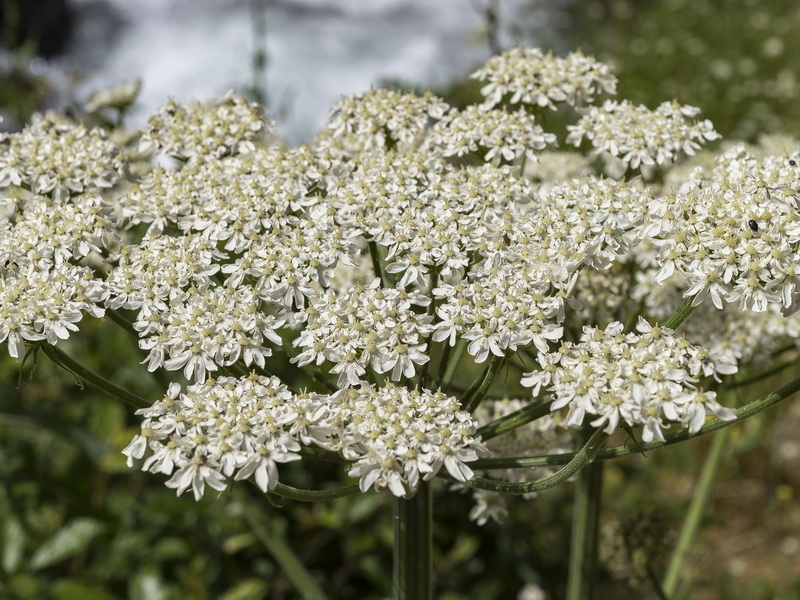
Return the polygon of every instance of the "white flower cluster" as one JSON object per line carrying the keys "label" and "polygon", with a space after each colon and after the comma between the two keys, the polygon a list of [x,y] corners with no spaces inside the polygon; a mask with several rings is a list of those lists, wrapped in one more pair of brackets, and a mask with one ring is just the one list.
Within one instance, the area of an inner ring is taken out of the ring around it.
{"label": "white flower cluster", "polygon": [[487,241],[500,236],[491,234],[493,224],[499,223],[497,213],[518,202],[526,202],[530,194],[529,187],[514,176],[510,168],[487,165],[478,168],[454,170],[441,160],[432,160],[426,167],[417,155],[374,152],[369,158],[365,157],[346,183],[332,191],[326,199],[333,208],[335,221],[347,230],[361,232],[365,239],[387,248],[387,272],[400,278],[400,286],[412,284],[423,289],[428,286],[428,278],[434,269],[441,277],[462,277],[469,262],[469,254],[486,247]]}
{"label": "white flower cluster", "polygon": [[499,109],[488,109],[475,105],[471,105],[462,110],[453,109],[432,127],[429,134],[421,145],[420,151],[439,153],[446,157],[482,154],[485,161],[495,164],[508,163],[525,156],[532,161],[536,161],[536,155],[533,151],[556,145],[556,136],[551,133],[545,133],[533,116],[522,109],[512,112]]}
{"label": "white flower cluster", "polygon": [[300,223],[296,213],[317,202],[316,196],[310,195],[310,190],[322,176],[315,156],[301,149],[287,150],[271,148],[258,148],[251,152],[219,159],[205,155],[192,156],[178,169],[156,167],[121,197],[121,223],[129,227],[142,223],[150,223],[147,234],[158,235],[169,225],[184,232],[202,231],[206,237],[225,242],[225,249],[242,253],[252,237],[278,226]]}
{"label": "white flower cluster", "polygon": [[303,220],[300,227],[277,229],[264,235],[251,237],[247,248],[242,255],[232,262],[223,266],[221,271],[227,276],[226,285],[238,286],[244,281],[250,281],[263,299],[281,305],[287,310],[304,307],[307,299],[316,297],[327,284],[337,263],[354,264],[352,257],[359,249],[339,230],[329,227],[321,218],[319,221]]}
{"label": "white flower cluster", "polygon": [[[682,333],[694,344],[706,348],[711,355],[725,357],[726,362],[766,366],[774,359],[773,353],[800,342],[800,314],[784,316],[778,303],[770,303],[765,311],[740,310],[735,304],[725,304],[720,310],[710,302],[703,302],[695,307],[690,318],[681,325]],[[647,239],[634,249],[635,261],[639,269],[635,275],[635,280],[630,280],[630,275],[621,272],[623,280],[617,284],[620,301],[637,306],[647,314],[651,320],[662,321],[668,318],[681,301],[685,291],[691,287],[684,276],[677,271],[661,284],[654,279],[659,271],[657,248]],[[609,291],[610,280],[596,279],[594,292],[600,290]],[[582,302],[585,297],[576,292]],[[583,281],[582,277],[577,284],[579,288]]]}
{"label": "white flower cluster", "polygon": [[661,283],[678,271],[689,283],[684,296],[695,296],[695,306],[709,296],[716,308],[722,308],[723,302],[738,303],[743,310],[765,311],[769,303],[778,303],[787,314],[797,310],[800,297],[800,261],[797,256],[800,245],[800,220],[797,191],[800,187],[800,155],[757,158],[739,146],[724,154],[709,177],[699,173],[680,190],[654,201],[645,231],[659,248],[658,260],[661,268],[655,279]]}
{"label": "white flower cluster", "polygon": [[338,386],[342,388],[360,384],[368,367],[379,373],[391,372],[390,377],[396,381],[403,377],[414,377],[415,366],[425,364],[431,358],[425,354],[426,346],[424,339],[428,334],[431,316],[414,312],[413,306],[428,306],[430,299],[418,292],[406,292],[400,288],[380,288],[380,280],[376,278],[367,286],[356,285],[343,293],[328,292],[311,301],[307,309],[296,316],[297,320],[305,322],[305,327],[294,341],[294,345],[304,350],[291,360],[299,366],[315,363],[320,366],[325,360],[334,364],[330,372],[338,375]]}
{"label": "white flower cluster", "polygon": [[104,316],[104,310],[98,306],[107,295],[101,281],[96,280],[90,269],[65,263],[46,269],[32,262],[26,267],[14,268],[14,275],[0,278],[0,343],[7,341],[10,357],[20,360],[25,352],[25,342],[47,341],[51,345],[69,337],[70,333],[78,330],[76,323],[87,313],[98,318]]}
{"label": "white flower cluster", "polygon": [[108,202],[96,195],[87,193],[73,197],[69,202],[54,201],[47,197],[30,195],[22,202],[16,202],[10,220],[0,223],[0,256],[3,262],[9,261],[20,267],[33,263],[46,270],[50,265],[79,260],[94,252],[99,253],[119,237],[112,219],[112,209]]}
{"label": "white flower cluster", "polygon": [[274,124],[265,114],[263,107],[234,96],[232,90],[220,101],[212,105],[196,103],[185,105],[170,101],[151,116],[149,123],[139,142],[139,151],[145,153],[160,152],[183,160],[196,155],[208,155],[218,157],[251,151],[256,140],[274,129]]}
{"label": "white flower cluster", "polygon": [[565,342],[558,351],[537,355],[541,369],[524,375],[521,381],[536,397],[541,389],[549,391],[555,398],[550,410],[569,409],[564,421],[566,427],[581,427],[587,415],[591,418],[590,425],[612,434],[622,422],[630,426],[643,425],[642,439],[646,442],[654,440],[664,441],[662,429],[666,427],[665,420],[679,423],[693,432],[698,431],[710,414],[727,421],[735,418],[735,411],[718,404],[714,391],[703,391],[697,388],[698,378],[733,373],[738,369],[723,357],[713,357],[705,349],[694,346],[681,336],[675,337],[672,330],[650,325],[640,317],[636,333],[623,334],[623,323],[612,322],[604,330],[586,326],[578,343]]}
{"label": "white flower cluster", "polygon": [[503,357],[507,351],[515,352],[518,348],[533,345],[541,352],[547,352],[549,342],[560,340],[564,329],[557,323],[563,315],[563,297],[553,292],[552,283],[561,283],[562,276],[543,265],[516,262],[494,266],[489,266],[470,272],[468,282],[449,284],[445,283],[432,291],[434,297],[441,301],[435,309],[439,320],[433,326],[433,341],[448,341],[452,346],[458,338],[470,341],[467,350],[479,364],[491,356]]}
{"label": "white flower cluster", "polygon": [[384,88],[371,90],[362,94],[344,97],[332,107],[330,121],[315,140],[315,144],[335,146],[341,153],[354,154],[364,150],[381,149],[388,149],[398,145],[402,148],[407,148],[415,143],[433,119],[440,119],[450,108],[448,104],[429,91],[420,96],[412,93],[403,93]]}
{"label": "white flower cluster", "polygon": [[477,424],[468,413],[461,411],[457,400],[438,392],[418,391],[390,385],[381,389],[367,386],[342,390],[331,396],[316,394],[294,394],[276,378],[253,374],[247,377],[210,379],[188,387],[184,394],[178,384],[173,384],[162,400],[136,412],[145,417],[141,431],[124,450],[129,466],[148,455],[142,466],[143,470],[171,475],[166,485],[181,493],[191,488],[197,500],[202,497],[207,486],[219,491],[226,489],[228,479],[243,480],[251,477],[263,492],[274,489],[278,482],[277,464],[300,460],[300,447],[313,445],[338,452],[353,464],[347,473],[358,478],[362,490],[387,488],[397,497],[413,493],[421,481],[431,479],[444,467],[457,480],[464,481],[473,475],[466,463],[476,460],[484,448],[474,436]]}
{"label": "white flower cluster", "polygon": [[470,414],[461,410],[458,399],[443,393],[424,390],[412,390],[390,384],[381,388],[370,386],[342,390],[330,397],[343,428],[335,445],[346,459],[355,461],[348,474],[359,478],[360,490],[388,488],[394,496],[404,496],[416,489],[421,479],[427,481],[436,476],[442,467],[456,480],[465,481],[473,477],[473,472],[466,463],[476,460],[486,452],[482,442],[474,437],[478,425]]}
{"label": "white flower cluster", "polygon": [[111,187],[117,182],[122,173],[122,163],[119,157],[120,149],[108,139],[104,130],[97,128],[88,129],[83,125],[60,121],[45,117],[38,117],[19,133],[2,134],[0,148],[0,188],[11,185],[24,187],[36,194],[51,195],[55,201],[66,200],[73,194]]}
{"label": "white flower cluster", "polygon": [[263,368],[265,364],[264,358],[272,355],[272,350],[264,345],[269,341],[280,346],[282,341],[276,330],[284,324],[284,316],[267,315],[261,311],[262,304],[252,287],[241,285],[235,288],[224,286],[210,288],[202,292],[187,292],[183,298],[173,298],[168,308],[143,318],[141,313],[134,326],[142,338],[139,344],[142,349],[150,350],[146,362],[151,372],[160,367],[170,370],[182,369],[185,377],[199,383],[205,380],[208,372],[216,371],[219,367],[235,364],[240,358],[248,368],[253,363]]}
{"label": "white flower cluster", "polygon": [[602,92],[615,95],[617,79],[612,74],[609,66],[579,52],[573,52],[562,58],[535,48],[515,47],[489,59],[485,65],[473,73],[470,77],[489,82],[480,90],[485,99],[483,105],[491,109],[506,99],[509,104],[521,104],[556,109],[555,103],[564,102],[574,107],[592,101],[595,93]]}
{"label": "white flower cluster", "polygon": [[323,441],[324,436],[315,425],[327,411],[322,398],[296,396],[276,378],[253,375],[240,379],[223,377],[192,385],[182,394],[180,384],[173,384],[163,399],[136,413],[144,416],[142,430],[122,452],[128,457],[128,466],[133,466],[133,459],[140,459],[149,454],[142,466],[143,470],[173,476],[165,483],[179,494],[191,488],[197,501],[203,496],[206,484],[219,492],[227,487],[226,478],[240,480],[252,477],[262,491],[268,492],[278,483],[277,464],[300,459],[300,443],[309,444],[317,437]]}
{"label": "white flower cluster", "polygon": [[638,229],[645,219],[653,194],[651,189],[624,181],[589,176],[570,179],[540,188],[534,202],[529,203],[525,217],[507,235],[524,246],[528,244],[541,262],[560,264],[572,270],[584,263],[600,269],[608,268],[613,260],[624,255],[640,236]]}
{"label": "white flower cluster", "polygon": [[626,100],[620,101],[608,100],[600,107],[595,106],[588,108],[577,124],[568,126],[569,134],[565,142],[579,146],[584,138],[588,139],[597,153],[606,152],[618,158],[635,170],[642,165],[664,165],[675,161],[682,155],[693,155],[704,143],[720,138],[709,120],[687,122],[687,118],[695,117],[700,110],[690,106],[682,106],[674,102],[663,102],[654,112],[642,105],[637,106]]}
{"label": "white flower cluster", "polygon": [[159,319],[159,313],[166,310],[170,301],[184,299],[189,292],[204,291],[212,285],[212,276],[219,272],[220,265],[213,261],[226,257],[216,249],[216,244],[197,234],[192,234],[179,237],[163,236],[144,238],[140,244],[123,246],[119,252],[110,257],[110,261],[115,265],[107,275],[106,284],[109,294],[106,304],[109,308],[117,309],[121,308],[140,311],[140,319]]}

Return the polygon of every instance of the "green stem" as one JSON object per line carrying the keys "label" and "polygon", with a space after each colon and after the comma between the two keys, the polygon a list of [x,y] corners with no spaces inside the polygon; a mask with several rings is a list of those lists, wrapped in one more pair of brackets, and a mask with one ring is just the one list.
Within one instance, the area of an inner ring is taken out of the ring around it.
{"label": "green stem", "polygon": [[278,483],[272,492],[282,497],[287,499],[305,502],[321,502],[340,498],[354,494],[360,491],[358,484],[349,485],[328,490],[311,490],[295,488],[284,484]]}
{"label": "green stem", "polygon": [[491,361],[484,371],[483,375],[467,390],[461,402],[462,406],[462,410],[472,413],[477,408],[488,392],[495,378],[502,367],[504,361],[503,357],[493,356]]}
{"label": "green stem", "polygon": [[[665,435],[665,441],[642,442],[635,446],[623,445],[606,448],[597,452],[595,459],[600,460],[612,459],[662,448],[735,425],[768,409],[800,391],[800,376],[774,391],[738,409],[736,419],[725,421],[715,418],[709,420],[695,434],[684,429]],[[471,468],[478,470],[487,470],[513,468],[523,468],[567,464],[576,457],[579,453],[563,453],[554,455],[526,457],[496,458],[480,459],[470,464]]]}
{"label": "green stem", "polygon": [[253,500],[246,494],[239,492],[235,494],[242,509],[242,515],[255,536],[263,545],[280,567],[282,572],[299,593],[299,597],[305,600],[327,600],[327,596],[287,543],[283,536],[278,533],[275,523],[265,517],[264,512],[253,507]]}
{"label": "green stem", "polygon": [[[441,389],[447,389],[450,385],[459,365],[460,365],[463,355],[467,347],[466,340],[462,339],[459,339],[456,344],[454,355],[447,361],[441,362],[440,371],[443,365],[446,368],[441,380]],[[449,350],[447,355],[449,357]]]}
{"label": "green stem", "polygon": [[139,332],[134,328],[132,323],[117,310],[113,309],[106,309],[105,314],[111,320],[121,327],[133,337],[138,340],[140,337]]}
{"label": "green stem", "polygon": [[796,357],[792,359],[746,379],[737,380],[725,386],[726,390],[747,386],[769,378],[786,369],[794,365],[800,361],[800,352]]}
{"label": "green stem", "polygon": [[673,551],[671,558],[662,586],[664,595],[668,598],[674,598],[679,585],[684,559],[693,544],[701,525],[704,512],[710,498],[713,486],[722,458],[730,430],[726,429],[717,433],[713,438],[711,447],[705,461],[699,480],[697,484],[676,545]]}
{"label": "green stem", "polygon": [[588,465],[578,475],[575,487],[575,501],[573,511],[571,542],[566,600],[590,600],[593,594],[595,578],[602,484],[602,463],[593,463]]}
{"label": "green stem", "polygon": [[[551,475],[535,481],[522,483],[513,483],[480,477],[476,477],[461,483],[468,487],[503,493],[522,494],[540,491],[556,486],[571,477],[595,458],[600,448],[609,436],[602,430],[596,430],[585,446],[578,452],[571,454],[571,459],[562,469]],[[452,481],[456,481],[450,475],[440,473],[440,477]],[[476,468],[477,463],[470,463],[471,467]]]}
{"label": "green stem", "polygon": [[387,275],[384,271],[380,255],[380,251],[375,241],[367,242],[374,272],[376,276],[379,277],[381,283],[381,287],[385,288],[388,287],[387,280]]}
{"label": "green stem", "polygon": [[394,498],[393,511],[394,525],[393,600],[432,600],[432,500],[431,483],[423,482],[411,499]]}
{"label": "green stem", "polygon": [[84,366],[56,347],[48,344],[42,344],[41,347],[45,354],[56,364],[72,374],[80,380],[84,381],[137,409],[149,407],[151,403],[147,402],[144,398],[117,386]]}
{"label": "green stem", "polygon": [[479,428],[476,432],[476,437],[480,436],[483,441],[488,440],[508,432],[550,414],[550,408],[552,400],[529,405],[506,415]]}
{"label": "green stem", "polygon": [[694,309],[692,303],[695,297],[696,296],[691,296],[684,299],[684,300],[677,310],[662,324],[662,327],[675,330],[691,313]]}
{"label": "green stem", "polygon": [[441,386],[444,374],[443,369],[447,368],[451,350],[452,347],[446,342],[444,342],[439,357],[438,367],[431,380],[431,390]]}

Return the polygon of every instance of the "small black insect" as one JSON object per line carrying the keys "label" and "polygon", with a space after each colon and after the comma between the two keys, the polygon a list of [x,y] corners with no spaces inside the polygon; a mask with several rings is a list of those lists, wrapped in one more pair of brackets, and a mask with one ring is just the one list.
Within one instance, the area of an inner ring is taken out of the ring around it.
{"label": "small black insect", "polygon": [[758,224],[755,220],[751,219],[747,222],[749,227],[753,232],[757,232],[759,228]]}
{"label": "small black insect", "polygon": [[797,166],[797,162],[796,161],[792,159],[793,160],[789,160],[789,165],[792,166]]}

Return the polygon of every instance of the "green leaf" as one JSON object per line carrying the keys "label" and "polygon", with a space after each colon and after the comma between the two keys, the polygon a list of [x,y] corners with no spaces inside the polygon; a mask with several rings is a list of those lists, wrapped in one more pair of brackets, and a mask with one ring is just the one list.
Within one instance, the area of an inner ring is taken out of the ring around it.
{"label": "green leaf", "polygon": [[1,582],[8,584],[4,587],[0,587],[0,591],[4,593],[1,597],[6,598],[6,591],[9,591],[8,597],[13,598],[16,600],[30,599],[35,600],[43,597],[41,583],[35,576],[22,572],[12,576],[7,582]]}
{"label": "green leaf", "polygon": [[71,557],[79,553],[104,529],[104,525],[95,519],[85,518],[78,518],[65,525],[49,540],[37,549],[30,561],[30,568],[34,570],[44,568]]}
{"label": "green leaf", "polygon": [[84,600],[88,599],[97,600],[117,600],[115,596],[102,587],[90,585],[84,583],[76,580],[66,579],[55,582],[50,591],[57,600]]}
{"label": "green leaf", "polygon": [[231,588],[222,595],[219,600],[261,600],[265,597],[269,590],[269,585],[265,580],[257,578],[251,578],[243,581]]}
{"label": "green leaf", "polygon": [[15,516],[11,515],[5,519],[2,531],[2,555],[1,559],[3,572],[8,573],[13,572],[19,564],[22,557],[26,539],[26,534],[19,521]]}

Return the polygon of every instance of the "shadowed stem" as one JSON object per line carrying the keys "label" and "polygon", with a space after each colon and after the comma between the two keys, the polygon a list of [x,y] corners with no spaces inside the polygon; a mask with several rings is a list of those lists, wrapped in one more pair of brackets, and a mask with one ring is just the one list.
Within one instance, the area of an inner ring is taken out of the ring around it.
{"label": "shadowed stem", "polygon": [[665,597],[674,598],[678,587],[684,559],[695,539],[701,525],[704,512],[709,500],[729,434],[730,429],[724,429],[715,434],[701,474],[693,494],[691,502],[669,564],[662,586]]}
{"label": "shadowed stem", "polygon": [[74,375],[80,381],[84,381],[137,409],[149,407],[151,403],[135,394],[116,385],[90,370],[56,347],[44,342],[41,346],[43,352],[57,365]]}
{"label": "shadowed stem", "polygon": [[667,320],[662,323],[662,327],[675,330],[691,313],[694,309],[693,303],[695,296],[686,297],[680,306]]}
{"label": "shadowed stem", "polygon": [[234,494],[241,509],[241,514],[255,536],[279,566],[282,572],[295,588],[302,598],[306,600],[327,600],[328,597],[312,575],[306,568],[287,542],[284,535],[280,533],[275,521],[267,517],[261,506],[256,506],[253,499],[247,494],[238,489]]}
{"label": "shadowed stem", "polygon": [[578,473],[575,489],[575,498],[573,512],[567,595],[567,600],[590,600],[593,596],[598,548],[598,536],[601,500],[603,463],[590,463]]}
{"label": "shadowed stem", "polygon": [[[726,421],[716,418],[710,419],[695,434],[685,429],[666,434],[664,443],[660,441],[642,442],[636,445],[623,445],[606,448],[597,452],[595,458],[599,460],[611,459],[661,448],[732,426],[772,407],[800,391],[800,376],[774,391],[736,410],[736,419]],[[570,463],[579,453],[571,452],[551,455],[528,457],[511,457],[480,459],[470,464],[471,468],[478,470],[486,470],[548,466]],[[509,493],[526,493],[534,490],[526,489],[530,484],[511,484],[507,482],[497,482],[483,478],[475,478],[464,485]],[[497,489],[497,484],[502,484],[502,490]]]}
{"label": "shadowed stem", "polygon": [[393,509],[394,529],[393,600],[429,600],[433,599],[432,592],[432,503],[431,483],[423,482],[411,499],[394,498]]}

